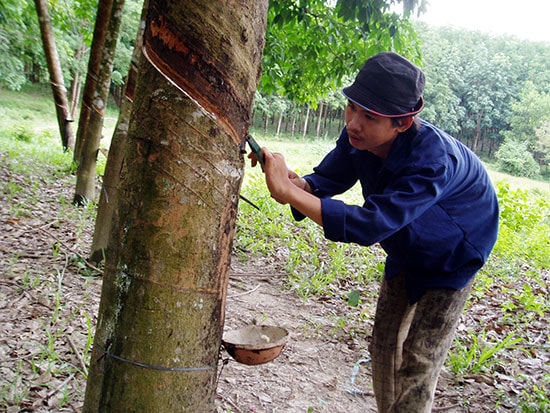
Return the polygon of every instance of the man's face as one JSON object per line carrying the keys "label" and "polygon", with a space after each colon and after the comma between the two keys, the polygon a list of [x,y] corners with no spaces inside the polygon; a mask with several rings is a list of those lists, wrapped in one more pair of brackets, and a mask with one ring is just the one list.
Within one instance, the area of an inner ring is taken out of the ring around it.
{"label": "man's face", "polygon": [[391,118],[376,115],[364,109],[360,106],[349,100],[345,113],[345,118],[350,145],[359,150],[366,150],[385,160],[390,150],[393,142],[399,133],[405,131],[410,125],[410,123],[397,126],[392,122]]}

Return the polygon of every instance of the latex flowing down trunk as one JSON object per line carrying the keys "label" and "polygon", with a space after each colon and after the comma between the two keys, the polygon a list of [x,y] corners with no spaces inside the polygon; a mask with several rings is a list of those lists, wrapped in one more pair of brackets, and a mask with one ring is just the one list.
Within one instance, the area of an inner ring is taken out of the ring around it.
{"label": "latex flowing down trunk", "polygon": [[238,145],[248,131],[250,109],[259,78],[261,55],[264,43],[267,0],[251,1],[201,1],[155,0],[150,3],[145,36],[144,58],[140,66],[120,181],[118,218],[110,235],[99,315],[86,391],[84,411],[157,412],[206,412],[215,410],[214,401],[232,243],[243,168],[243,158]]}
{"label": "latex flowing down trunk", "polygon": [[73,132],[71,126],[71,119],[67,95],[67,91],[65,86],[60,62],[56,46],[51,22],[47,6],[46,0],[35,0],[35,4],[37,12],[40,27],[43,46],[47,62],[51,85],[56,109],[56,113],[63,147],[64,150],[73,149],[75,144]]}

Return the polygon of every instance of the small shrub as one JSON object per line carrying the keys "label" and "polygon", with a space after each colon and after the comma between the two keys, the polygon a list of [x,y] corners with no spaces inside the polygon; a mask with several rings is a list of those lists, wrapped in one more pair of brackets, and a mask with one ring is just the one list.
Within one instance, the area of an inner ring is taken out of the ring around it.
{"label": "small shrub", "polygon": [[508,184],[502,182],[497,185],[497,189],[500,206],[500,222],[499,235],[495,249],[496,253],[507,259],[521,259],[522,261],[533,262],[536,266],[546,268],[550,267],[550,244],[549,240],[550,226],[550,200],[545,196],[533,191],[519,190],[511,190]]}
{"label": "small shrub", "polygon": [[35,133],[31,130],[26,128],[27,127],[18,126],[20,127],[15,127],[9,134],[13,140],[14,139],[20,142],[31,143],[36,137]]}
{"label": "small shrub", "polygon": [[509,139],[501,145],[495,156],[498,161],[498,167],[500,171],[514,175],[530,178],[540,178],[540,168],[530,152],[529,153],[526,143],[514,141]]}

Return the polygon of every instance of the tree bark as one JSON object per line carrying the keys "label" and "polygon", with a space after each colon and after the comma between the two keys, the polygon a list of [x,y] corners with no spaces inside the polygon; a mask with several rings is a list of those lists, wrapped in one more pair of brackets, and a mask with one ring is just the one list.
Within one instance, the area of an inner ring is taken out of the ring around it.
{"label": "tree bark", "polygon": [[[92,100],[86,128],[79,137],[80,156],[78,164],[76,185],[73,203],[80,205],[88,201],[94,201],[96,195],[95,191],[97,158],[102,134],[104,115],[108,100],[113,65],[124,6],[124,0],[113,0],[106,36],[102,48],[100,68]],[[97,43],[93,42],[92,48],[99,47]]]}
{"label": "tree bark", "polygon": [[324,102],[322,100],[319,104],[319,110],[317,122],[316,132],[316,136],[317,138],[321,136],[321,128],[323,117]]}
{"label": "tree bark", "polygon": [[294,111],[292,120],[291,135],[293,137],[294,137],[296,128],[297,117],[298,115],[298,110]]}
{"label": "tree bark", "polygon": [[95,23],[92,44],[88,64],[82,99],[82,103],[80,113],[73,158],[75,162],[80,163],[82,147],[93,105],[95,91],[100,72],[102,56],[111,16],[114,0],[99,0]]}
{"label": "tree bark", "polygon": [[95,224],[93,240],[91,249],[90,260],[98,263],[104,259],[113,222],[119,219],[116,215],[118,201],[118,193],[120,181],[120,174],[124,157],[124,152],[135,90],[138,65],[142,58],[143,34],[145,26],[145,12],[148,7],[148,1],[145,0],[130,67],[123,91],[118,120],[111,142],[102,185]]}
{"label": "tree bark", "polygon": [[307,106],[306,107],[306,113],[304,121],[302,136],[303,139],[307,138],[306,137],[309,125],[309,121],[310,109],[309,105]]}
{"label": "tree bark", "polygon": [[[119,219],[116,215],[118,203],[119,192],[120,175],[124,157],[124,152],[132,107],[132,103],[126,95],[123,95],[120,111],[115,130],[112,138],[102,184],[95,223],[94,232],[90,255],[90,260],[96,263],[101,262],[105,257],[112,226],[114,222]],[[129,78],[136,76],[136,69],[131,68],[128,74]]]}
{"label": "tree bark", "polygon": [[76,109],[78,104],[81,88],[80,72],[74,72],[73,79],[71,83],[70,104],[70,109],[69,113],[72,120],[74,120],[76,113]]}
{"label": "tree bark", "polygon": [[153,0],[150,4],[146,27],[144,53],[137,83],[121,176],[118,217],[110,237],[98,321],[86,391],[84,412],[110,411],[206,412],[215,410],[214,403],[218,359],[222,333],[231,248],[243,169],[243,158],[238,145],[248,131],[250,109],[259,78],[267,12],[267,1]]}
{"label": "tree bark", "polygon": [[71,126],[71,118],[67,96],[67,92],[64,81],[50,18],[46,1],[44,0],[35,0],[36,7],[41,33],[42,41],[50,77],[50,82],[53,94],[56,110],[57,119],[60,132],[63,150],[74,149],[74,137]]}
{"label": "tree bark", "polygon": [[[81,76],[82,74],[80,70],[76,69],[73,74],[73,79],[71,83],[71,89],[69,106],[71,119],[75,119],[76,113],[79,103],[82,84]],[[84,44],[80,44],[82,45],[76,50],[75,55],[75,60],[80,61],[83,57],[85,52],[85,48]]]}

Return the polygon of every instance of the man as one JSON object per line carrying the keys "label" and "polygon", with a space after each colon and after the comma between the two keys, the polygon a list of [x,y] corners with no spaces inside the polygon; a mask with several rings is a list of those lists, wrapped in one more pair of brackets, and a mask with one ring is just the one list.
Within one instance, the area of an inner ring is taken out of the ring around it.
{"label": "man", "polygon": [[[421,70],[403,57],[391,52],[376,55],[367,60],[352,85],[342,90],[349,102],[345,113],[346,124],[334,148],[310,174],[302,178],[287,168],[283,156],[264,149],[266,182],[272,196],[278,202],[291,205],[295,219],[308,217],[323,227],[325,236],[330,240],[368,245],[379,243],[387,253],[385,272],[378,301],[370,350],[372,359],[373,385],[379,412],[430,412],[437,380],[449,349],[475,274],[484,265],[496,240],[498,224],[498,206],[495,193],[485,169],[475,154],[448,134],[416,116],[424,107],[422,95],[425,79]],[[365,201],[362,206],[348,205],[331,197],[349,190],[359,180]]]}

